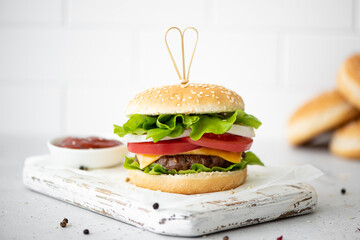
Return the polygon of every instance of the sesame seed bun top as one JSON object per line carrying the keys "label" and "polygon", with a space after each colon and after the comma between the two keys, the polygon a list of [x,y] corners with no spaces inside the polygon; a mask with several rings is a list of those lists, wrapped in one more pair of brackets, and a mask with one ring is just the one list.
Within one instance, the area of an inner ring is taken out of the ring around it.
{"label": "sesame seed bun top", "polygon": [[173,114],[201,114],[210,113],[231,112],[240,109],[244,110],[244,103],[241,97],[235,92],[224,87],[212,84],[203,84],[190,83],[186,84],[182,84],[158,87],[148,89],[136,95],[129,103],[126,112],[127,115],[139,114],[148,115]]}

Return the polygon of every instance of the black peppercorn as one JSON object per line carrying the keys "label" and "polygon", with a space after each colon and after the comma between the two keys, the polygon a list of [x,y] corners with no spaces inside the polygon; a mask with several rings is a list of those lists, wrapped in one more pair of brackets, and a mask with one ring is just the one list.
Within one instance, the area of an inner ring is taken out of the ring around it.
{"label": "black peppercorn", "polygon": [[84,166],[80,166],[79,169],[82,170],[87,171],[88,169],[88,168]]}
{"label": "black peppercorn", "polygon": [[83,234],[88,235],[89,234],[89,230],[88,229],[84,229],[86,230],[83,230]]}
{"label": "black peppercorn", "polygon": [[344,194],[342,195],[346,194],[346,189],[344,188],[341,189],[341,194]]}
{"label": "black peppercorn", "polygon": [[64,218],[63,221],[64,222],[68,223],[68,219],[66,218]]}
{"label": "black peppercorn", "polygon": [[63,222],[60,222],[60,226],[63,228],[65,228],[67,224],[65,221],[61,221]]}
{"label": "black peppercorn", "polygon": [[224,240],[229,240],[229,237],[228,236],[224,236],[223,239]]}
{"label": "black peppercorn", "polygon": [[159,208],[159,204],[158,203],[154,203],[153,205],[153,209],[158,209]]}
{"label": "black peppercorn", "polygon": [[241,155],[242,159],[246,158],[246,153],[244,152],[243,151]]}

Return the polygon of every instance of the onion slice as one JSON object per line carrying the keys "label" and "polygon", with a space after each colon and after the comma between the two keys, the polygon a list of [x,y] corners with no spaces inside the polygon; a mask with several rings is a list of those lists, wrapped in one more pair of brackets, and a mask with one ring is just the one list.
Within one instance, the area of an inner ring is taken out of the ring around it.
{"label": "onion slice", "polygon": [[246,137],[252,138],[255,137],[255,133],[254,128],[246,126],[235,124],[233,124],[229,131],[226,133],[228,133],[241,136]]}

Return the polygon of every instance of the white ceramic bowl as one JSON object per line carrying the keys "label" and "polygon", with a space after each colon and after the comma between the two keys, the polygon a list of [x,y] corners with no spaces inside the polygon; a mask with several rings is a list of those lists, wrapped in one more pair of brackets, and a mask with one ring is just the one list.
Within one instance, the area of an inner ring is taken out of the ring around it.
{"label": "white ceramic bowl", "polygon": [[62,136],[49,140],[47,144],[51,154],[52,161],[57,165],[74,168],[78,168],[81,166],[85,167],[89,169],[102,168],[111,167],[121,163],[124,159],[124,155],[128,154],[126,144],[122,143],[124,144],[118,146],[106,148],[88,149],[73,149],[62,147],[54,145],[60,143],[64,139],[68,137],[85,137],[83,136]]}

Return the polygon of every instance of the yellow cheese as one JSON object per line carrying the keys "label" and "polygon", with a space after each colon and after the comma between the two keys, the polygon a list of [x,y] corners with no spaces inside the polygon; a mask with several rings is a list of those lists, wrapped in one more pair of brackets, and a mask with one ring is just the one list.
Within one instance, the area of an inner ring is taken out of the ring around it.
{"label": "yellow cheese", "polygon": [[142,169],[154,162],[158,160],[162,155],[143,154],[136,154],[137,158],[138,162],[139,160],[140,168]]}
{"label": "yellow cheese", "polygon": [[230,162],[235,163],[240,163],[241,159],[241,152],[232,152],[219,150],[206,148],[199,148],[182,154],[204,155],[208,155],[217,156],[222,158]]}
{"label": "yellow cheese", "polygon": [[[240,163],[241,159],[241,152],[231,152],[213,149],[205,148],[201,148],[197,149],[182,153],[178,154],[207,155],[218,156],[230,162],[235,163]],[[162,155],[142,154],[136,154],[138,160],[140,164],[141,169],[145,167],[158,160]]]}

